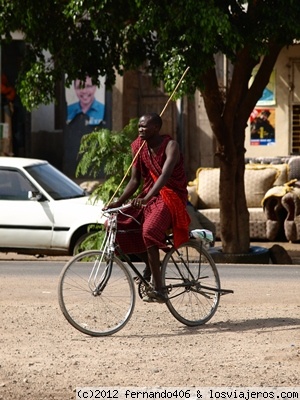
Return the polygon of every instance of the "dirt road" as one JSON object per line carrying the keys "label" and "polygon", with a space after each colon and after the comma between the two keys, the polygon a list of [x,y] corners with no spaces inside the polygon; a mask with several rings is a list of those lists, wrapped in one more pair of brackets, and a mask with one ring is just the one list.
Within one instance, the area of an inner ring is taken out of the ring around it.
{"label": "dirt road", "polygon": [[75,398],[75,388],[79,386],[177,386],[181,387],[250,386],[300,386],[300,319],[299,280],[283,280],[276,283],[261,282],[256,285],[251,282],[237,282],[233,279],[225,282],[225,286],[234,290],[235,294],[222,297],[217,313],[209,323],[197,329],[187,328],[175,320],[164,305],[144,303],[138,299],[133,317],[123,330],[113,336],[102,338],[93,338],[82,334],[69,325],[60,312],[57,300],[57,276],[39,279],[2,275],[0,285],[1,323],[0,400],[42,400],[46,399],[65,400]]}

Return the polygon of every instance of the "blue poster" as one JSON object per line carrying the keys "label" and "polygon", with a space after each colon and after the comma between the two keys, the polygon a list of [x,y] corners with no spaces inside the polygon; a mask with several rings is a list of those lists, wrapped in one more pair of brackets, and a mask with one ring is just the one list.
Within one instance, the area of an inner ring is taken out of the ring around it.
{"label": "blue poster", "polygon": [[67,113],[67,124],[69,124],[76,116],[80,114],[84,114],[87,118],[87,124],[94,126],[100,125],[104,119],[105,103],[105,87],[104,78],[101,77],[100,82],[100,88],[93,84],[91,78],[87,77],[85,82],[83,82],[78,79],[74,81],[71,87],[66,89]]}

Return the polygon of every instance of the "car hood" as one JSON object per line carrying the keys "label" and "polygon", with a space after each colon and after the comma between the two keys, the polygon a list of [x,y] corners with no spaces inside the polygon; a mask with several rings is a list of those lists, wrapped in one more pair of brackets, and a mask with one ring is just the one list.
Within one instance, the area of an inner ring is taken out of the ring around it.
{"label": "car hood", "polygon": [[94,201],[91,197],[87,196],[82,196],[84,197],[73,198],[69,199],[57,200],[58,201],[61,203],[76,204],[83,204],[90,205],[96,207],[98,207],[102,209],[104,206],[104,204],[102,200],[100,200]]}
{"label": "car hood", "polygon": [[[54,214],[57,223],[59,218],[60,223],[69,225],[70,223],[73,224],[100,223],[102,224],[107,219],[103,215],[102,210],[104,203],[100,200],[94,203],[88,196],[84,197],[71,199],[67,199],[54,201],[49,203],[49,205],[53,212],[53,216]],[[74,219],[74,215],[76,216]]]}

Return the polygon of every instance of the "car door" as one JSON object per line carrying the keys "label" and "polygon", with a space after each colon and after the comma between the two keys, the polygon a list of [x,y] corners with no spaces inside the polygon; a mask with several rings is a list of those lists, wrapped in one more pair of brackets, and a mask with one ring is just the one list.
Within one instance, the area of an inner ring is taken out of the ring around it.
{"label": "car door", "polygon": [[9,168],[0,168],[0,247],[5,248],[50,248],[53,234],[53,217],[49,205],[49,201],[45,198],[39,201],[35,198],[30,198],[29,192],[38,192],[33,183],[28,180],[21,170]]}

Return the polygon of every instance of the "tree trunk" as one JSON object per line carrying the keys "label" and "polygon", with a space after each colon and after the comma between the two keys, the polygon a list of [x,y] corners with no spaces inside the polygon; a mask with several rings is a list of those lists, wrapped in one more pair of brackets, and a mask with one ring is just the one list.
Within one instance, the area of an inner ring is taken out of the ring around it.
{"label": "tree trunk", "polygon": [[221,236],[223,252],[228,253],[236,253],[243,254],[248,252],[250,247],[249,228],[249,214],[246,202],[244,183],[244,173],[245,169],[244,154],[243,152],[232,159],[230,163],[221,157],[220,162],[220,184],[219,188],[220,206]]}
{"label": "tree trunk", "polygon": [[244,47],[237,55],[230,85],[226,94],[222,90],[217,78],[216,70],[212,68],[206,71],[202,79],[205,84],[201,91],[213,132],[217,140],[217,153],[220,163],[220,184],[219,188],[220,208],[221,236],[223,252],[234,254],[249,253],[250,241],[249,213],[247,207],[244,182],[245,162],[244,155],[245,131],[249,116],[268,81],[281,47],[276,43],[270,43],[268,52],[263,58],[253,84],[249,87],[249,82],[254,66],[258,64],[258,60],[253,59],[248,47]]}
{"label": "tree trunk", "polygon": [[[205,89],[202,93],[204,98],[207,113],[208,113],[212,128],[217,140],[218,149],[216,155],[219,159],[220,165],[220,183],[219,188],[220,210],[221,233],[222,247],[225,253],[234,253],[239,254],[248,253],[250,248],[249,225],[249,214],[246,202],[244,183],[245,160],[244,155],[245,152],[244,147],[246,122],[244,118],[240,118],[240,114],[237,110],[237,106],[234,102],[230,101],[225,110],[225,105],[222,98],[214,71],[212,70],[207,73],[205,81],[206,83]],[[244,92],[248,89],[244,86]]]}

